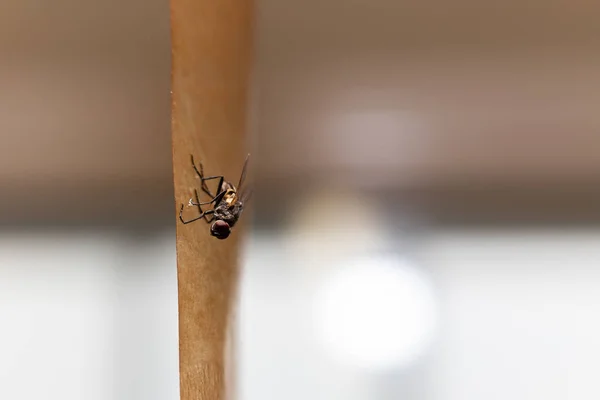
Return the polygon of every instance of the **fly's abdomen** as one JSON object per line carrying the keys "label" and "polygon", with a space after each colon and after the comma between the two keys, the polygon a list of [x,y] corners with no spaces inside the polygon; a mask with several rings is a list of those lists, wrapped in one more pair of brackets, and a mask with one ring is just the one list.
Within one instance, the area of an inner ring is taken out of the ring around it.
{"label": "fly's abdomen", "polygon": [[232,228],[239,218],[241,214],[242,208],[239,202],[231,206],[221,203],[215,210],[215,217],[224,221],[228,223]]}

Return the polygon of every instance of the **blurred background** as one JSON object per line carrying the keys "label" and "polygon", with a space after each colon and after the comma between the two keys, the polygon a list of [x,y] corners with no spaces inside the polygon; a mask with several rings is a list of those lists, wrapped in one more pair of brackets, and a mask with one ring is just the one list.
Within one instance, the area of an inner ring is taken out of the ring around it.
{"label": "blurred background", "polygon": [[[352,1],[328,0],[299,2],[260,0],[257,4],[257,46],[253,104],[253,157],[258,189],[254,202],[254,225],[246,246],[240,303],[238,370],[241,400],[284,399],[592,399],[600,395],[595,373],[600,353],[599,291],[600,279],[600,120],[595,105],[600,104],[599,6],[590,2],[544,1]],[[166,1],[84,2],[7,1],[0,16],[0,190],[0,399],[178,399],[177,300],[169,109],[169,9]]]}

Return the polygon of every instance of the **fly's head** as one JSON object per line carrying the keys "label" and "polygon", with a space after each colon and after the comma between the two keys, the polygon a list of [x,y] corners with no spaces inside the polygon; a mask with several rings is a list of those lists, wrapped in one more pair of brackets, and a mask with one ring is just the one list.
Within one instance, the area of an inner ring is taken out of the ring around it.
{"label": "fly's head", "polygon": [[230,234],[231,233],[231,229],[230,225],[226,222],[222,220],[216,220],[211,226],[210,231],[211,235],[217,238],[222,240],[227,238]]}

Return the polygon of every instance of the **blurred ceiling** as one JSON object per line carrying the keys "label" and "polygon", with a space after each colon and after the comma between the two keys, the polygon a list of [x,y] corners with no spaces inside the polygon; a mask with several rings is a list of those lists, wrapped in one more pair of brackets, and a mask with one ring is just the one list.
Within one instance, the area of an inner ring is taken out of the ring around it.
{"label": "blurred ceiling", "polygon": [[[507,1],[443,0],[410,1],[307,0],[303,1],[260,0],[258,4],[255,123],[258,177],[262,182],[282,182],[289,178],[323,171],[322,180],[343,177],[397,188],[463,186],[476,182],[487,185],[541,182],[551,186],[600,183],[600,116],[595,108],[600,102],[600,3],[577,1]],[[150,218],[159,214],[172,221],[172,200],[169,98],[170,62],[168,1],[141,1],[9,0],[0,16],[0,128],[3,134],[0,156],[0,216],[5,220],[53,218]]]}
{"label": "blurred ceiling", "polygon": [[9,0],[0,16],[0,120],[2,139],[0,163],[0,218],[8,223],[38,220],[55,223],[68,220],[112,219],[164,215],[173,209],[170,137],[170,64],[169,9],[167,1],[112,0],[99,2],[64,0],[49,2],[33,0]]}
{"label": "blurred ceiling", "polygon": [[265,175],[278,174],[283,178],[301,168],[326,171],[337,168],[370,181],[403,187],[502,182],[506,184],[541,182],[553,184],[600,179],[600,116],[595,109],[600,100],[600,57],[596,50],[600,42],[600,4],[591,2],[545,1],[479,1],[473,0],[400,2],[392,0],[364,1],[311,0],[296,2],[262,0],[259,15],[259,42],[258,71],[260,115],[257,129],[264,147],[272,150],[260,155]]}

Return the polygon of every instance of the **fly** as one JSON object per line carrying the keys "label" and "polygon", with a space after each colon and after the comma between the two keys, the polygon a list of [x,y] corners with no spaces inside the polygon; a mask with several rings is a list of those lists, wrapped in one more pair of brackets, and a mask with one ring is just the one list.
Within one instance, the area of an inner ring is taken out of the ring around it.
{"label": "fly", "polygon": [[[184,205],[182,204],[179,215],[179,219],[184,225],[202,219],[204,219],[210,225],[210,234],[218,239],[226,239],[242,214],[244,206],[249,200],[253,191],[245,185],[246,172],[250,154],[247,155],[238,184],[236,187],[222,176],[213,176],[205,177],[202,163],[199,163],[199,169],[197,168],[192,154],[191,159],[192,165],[201,182],[201,188],[203,192],[210,196],[211,200],[207,202],[199,202],[198,191],[194,189],[195,199],[190,199],[189,206],[196,206],[199,212],[198,216],[187,221],[183,219],[183,213]],[[219,179],[218,187],[215,195],[211,192],[206,183],[207,181]],[[205,210],[201,209],[203,205],[212,205],[211,209]]]}

